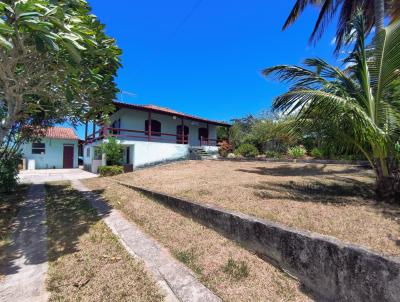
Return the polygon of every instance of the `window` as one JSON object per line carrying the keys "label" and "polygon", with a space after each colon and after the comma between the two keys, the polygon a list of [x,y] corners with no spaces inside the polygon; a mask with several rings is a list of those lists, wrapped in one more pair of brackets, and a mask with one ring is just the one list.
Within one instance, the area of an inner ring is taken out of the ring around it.
{"label": "window", "polygon": [[[160,122],[156,120],[151,120],[151,135],[154,136],[161,136],[161,122]],[[149,127],[149,122],[147,119],[145,122],[145,134],[148,135]]]}
{"label": "window", "polygon": [[93,148],[94,150],[94,158],[92,159],[97,160],[101,160],[102,158],[102,151],[100,147],[98,146],[97,146]]}
{"label": "window", "polygon": [[45,144],[43,143],[32,143],[32,154],[45,154]]}
{"label": "window", "polygon": [[[111,127],[113,128],[117,128],[117,129],[121,128],[121,120],[119,119],[117,120],[116,120],[112,123]],[[116,135],[120,134],[120,130],[114,130],[113,129],[112,134]]]}
{"label": "window", "polygon": [[90,157],[90,147],[87,147],[86,152],[86,156],[89,157]]}

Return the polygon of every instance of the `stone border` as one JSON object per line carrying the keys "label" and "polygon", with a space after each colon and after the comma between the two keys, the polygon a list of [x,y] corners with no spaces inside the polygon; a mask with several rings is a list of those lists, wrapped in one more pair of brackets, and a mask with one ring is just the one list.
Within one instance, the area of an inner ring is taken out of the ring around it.
{"label": "stone border", "polygon": [[400,295],[400,258],[387,257],[371,251],[363,247],[344,243],[332,237],[295,229],[276,223],[242,214],[229,211],[206,204],[201,204],[121,182],[119,184],[135,190],[151,197],[166,206],[196,220],[204,225],[213,229],[238,242],[248,249],[257,253],[263,258],[295,277],[318,297],[325,301],[355,301],[364,302],[369,301],[398,302]]}

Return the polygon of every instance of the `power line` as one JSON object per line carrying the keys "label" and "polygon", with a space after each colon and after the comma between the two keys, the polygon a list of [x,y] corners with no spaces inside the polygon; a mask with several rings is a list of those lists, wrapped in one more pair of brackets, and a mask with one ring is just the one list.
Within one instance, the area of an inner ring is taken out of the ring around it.
{"label": "power line", "polygon": [[194,2],[192,6],[188,12],[185,16],[177,26],[170,36],[170,39],[174,37],[183,27],[187,22],[194,14],[198,8],[199,8],[203,1],[204,0],[198,0]]}

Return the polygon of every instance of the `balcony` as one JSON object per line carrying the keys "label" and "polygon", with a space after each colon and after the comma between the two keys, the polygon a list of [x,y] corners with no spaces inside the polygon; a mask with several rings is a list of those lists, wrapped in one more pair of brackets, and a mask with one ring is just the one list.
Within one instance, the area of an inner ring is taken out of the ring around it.
{"label": "balcony", "polygon": [[190,144],[192,141],[192,145],[199,146],[218,146],[219,141],[215,139],[210,139],[206,137],[201,136],[200,139],[196,140],[191,139],[190,135],[177,133],[173,134],[171,133],[159,132],[151,131],[151,129],[147,130],[136,130],[120,128],[107,127],[103,127],[89,135],[86,135],[85,144],[88,144],[105,139],[109,137],[114,137],[120,140],[142,141],[155,142],[167,143],[180,144]]}

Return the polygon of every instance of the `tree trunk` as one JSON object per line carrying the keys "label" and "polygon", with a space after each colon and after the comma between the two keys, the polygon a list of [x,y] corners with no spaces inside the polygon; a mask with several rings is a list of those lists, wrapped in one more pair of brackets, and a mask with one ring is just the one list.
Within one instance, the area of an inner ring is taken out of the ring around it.
{"label": "tree trunk", "polygon": [[378,159],[375,163],[376,181],[376,193],[379,200],[389,201],[393,201],[399,203],[400,203],[400,174],[399,163],[395,159],[389,158],[385,160],[388,168],[389,175],[384,175],[381,163]]}
{"label": "tree trunk", "polygon": [[384,11],[385,9],[384,4],[384,0],[374,0],[374,9],[375,19],[376,33],[380,32],[384,27]]}

